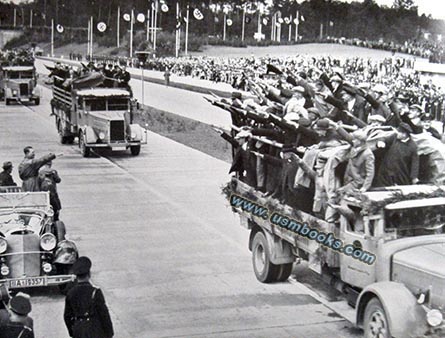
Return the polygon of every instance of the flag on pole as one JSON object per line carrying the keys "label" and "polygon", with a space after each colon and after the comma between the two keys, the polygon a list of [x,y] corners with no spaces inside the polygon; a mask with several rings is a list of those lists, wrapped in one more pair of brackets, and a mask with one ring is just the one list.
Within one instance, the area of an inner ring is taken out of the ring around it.
{"label": "flag on pole", "polygon": [[202,20],[203,20],[204,16],[201,11],[197,8],[196,7],[193,11],[193,15],[195,19],[199,21]]}
{"label": "flag on pole", "polygon": [[305,20],[304,16],[300,15],[300,18],[301,22],[304,22]]}
{"label": "flag on pole", "polygon": [[334,22],[332,21],[329,22],[330,27],[333,27],[334,26]]}

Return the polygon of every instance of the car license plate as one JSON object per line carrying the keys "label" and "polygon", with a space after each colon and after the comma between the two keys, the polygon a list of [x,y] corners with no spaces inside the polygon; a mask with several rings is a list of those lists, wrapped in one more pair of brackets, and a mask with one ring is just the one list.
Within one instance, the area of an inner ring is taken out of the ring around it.
{"label": "car license plate", "polygon": [[124,151],[126,150],[126,146],[115,146],[117,147],[112,147],[112,151]]}
{"label": "car license plate", "polygon": [[12,288],[20,288],[31,287],[44,286],[45,284],[45,278],[41,277],[32,277],[28,278],[10,280],[9,283],[9,287]]}

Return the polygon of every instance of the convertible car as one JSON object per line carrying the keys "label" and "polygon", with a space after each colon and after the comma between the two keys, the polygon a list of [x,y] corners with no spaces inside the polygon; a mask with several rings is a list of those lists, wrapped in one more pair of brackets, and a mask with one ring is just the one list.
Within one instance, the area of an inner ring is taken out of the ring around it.
{"label": "convertible car", "polygon": [[59,285],[63,291],[65,285],[75,279],[70,272],[70,268],[79,255],[75,243],[65,238],[65,227],[62,221],[53,221],[53,210],[50,204],[48,192],[9,192],[0,194],[0,285],[6,285],[9,289]]}

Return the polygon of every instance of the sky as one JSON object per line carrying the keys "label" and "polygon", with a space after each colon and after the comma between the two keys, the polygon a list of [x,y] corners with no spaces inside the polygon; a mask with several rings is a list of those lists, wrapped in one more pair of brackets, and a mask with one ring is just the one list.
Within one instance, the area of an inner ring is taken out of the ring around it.
{"label": "sky", "polygon": [[[445,0],[413,0],[418,7],[418,11],[420,15],[423,14],[427,15],[431,14],[433,18],[437,19],[441,19],[445,20]],[[394,1],[392,0],[376,0],[374,1],[380,5],[385,5],[391,7]],[[358,1],[356,0],[340,0],[345,2]]]}

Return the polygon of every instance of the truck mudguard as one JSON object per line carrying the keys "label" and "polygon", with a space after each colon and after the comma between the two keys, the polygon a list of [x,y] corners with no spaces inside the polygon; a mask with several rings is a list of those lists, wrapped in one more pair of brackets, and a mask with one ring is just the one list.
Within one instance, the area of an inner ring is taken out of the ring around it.
{"label": "truck mudguard", "polygon": [[427,328],[425,319],[426,315],[424,308],[418,303],[414,295],[402,284],[394,282],[385,281],[372,284],[363,289],[359,296],[356,306],[356,325],[363,328],[365,308],[368,303],[372,298],[377,297],[383,306],[392,336],[396,338],[408,338],[407,333],[411,333],[409,337],[418,337],[423,335]]}
{"label": "truck mudguard", "polygon": [[130,124],[131,139],[134,141],[144,141],[145,136],[145,132],[143,128],[138,124]]}
{"label": "truck mudguard", "polygon": [[279,265],[284,264],[291,263],[295,261],[295,257],[292,252],[291,245],[287,242],[274,235],[267,231],[264,231],[268,244],[270,256],[270,261],[274,264]]}
{"label": "truck mudguard", "polygon": [[85,134],[86,138],[86,143],[96,143],[97,139],[97,136],[94,131],[92,127],[88,126],[84,126],[83,128],[82,126],[82,132]]}

